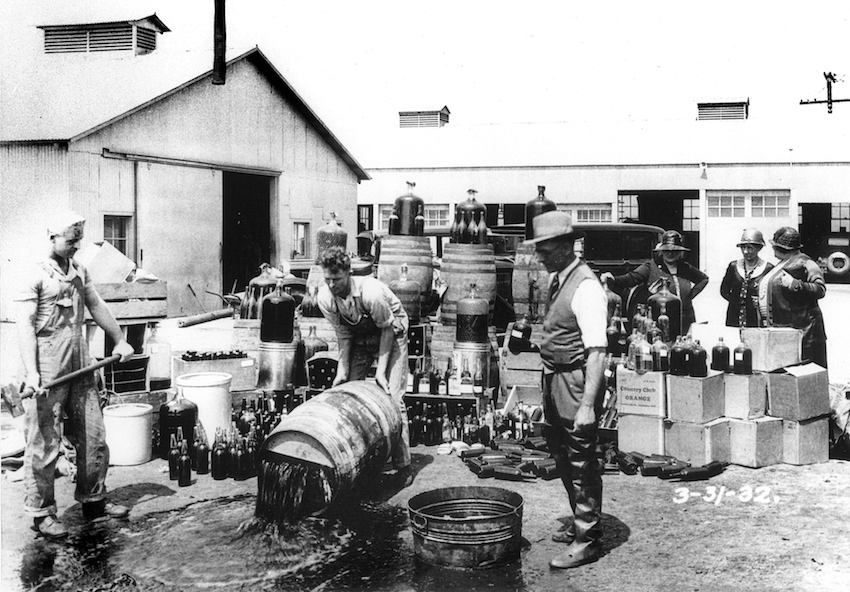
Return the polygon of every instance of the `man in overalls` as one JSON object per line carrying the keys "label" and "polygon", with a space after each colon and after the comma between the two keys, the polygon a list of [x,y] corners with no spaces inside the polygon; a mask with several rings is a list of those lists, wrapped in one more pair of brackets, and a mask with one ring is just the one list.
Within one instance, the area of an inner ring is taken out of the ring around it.
{"label": "man in overalls", "polygon": [[599,281],[591,270],[574,252],[574,240],[583,234],[573,230],[570,214],[559,211],[550,211],[533,218],[534,238],[525,242],[534,244],[539,259],[549,273],[549,305],[543,324],[544,337],[539,347],[543,364],[542,390],[546,424],[544,431],[550,451],[554,457],[567,493],[574,520],[552,536],[554,541],[567,544],[566,549],[549,562],[552,568],[573,568],[598,560],[600,551],[602,487],[602,470],[597,448],[598,423],[604,392],[604,361],[607,343],[606,331],[607,299]]}
{"label": "man in overalls", "polygon": [[400,486],[408,486],[411,480],[407,414],[403,396],[406,390],[408,374],[408,317],[399,299],[384,283],[371,276],[352,276],[350,256],[340,247],[330,247],[319,259],[326,285],[322,286],[317,297],[318,305],[323,315],[334,327],[338,339],[339,361],[333,386],[347,382],[365,379],[373,361],[377,360],[375,382],[397,402],[402,418],[401,438],[393,450],[393,463]]}
{"label": "man in overalls", "polygon": [[73,259],[83,235],[84,220],[75,214],[62,214],[47,230],[51,246],[49,256],[30,269],[17,296],[19,344],[25,376],[24,391],[35,395],[24,399],[26,448],[24,457],[25,513],[34,518],[34,528],[46,537],[57,538],[68,535],[67,529],[56,517],[57,509],[54,493],[54,475],[59,454],[63,413],[68,415],[64,433],[76,449],[77,475],[75,497],[82,505],[84,517],[88,520],[110,517],[122,518],[128,515],[128,508],[107,501],[105,481],[109,460],[99,395],[93,374],[83,375],[67,383],[44,391],[42,385],[90,364],[85,334],[84,306],[88,308],[93,319],[116,344],[112,353],[121,355],[121,361],[126,361],[134,352],[113,316],[96,291],[87,271]]}

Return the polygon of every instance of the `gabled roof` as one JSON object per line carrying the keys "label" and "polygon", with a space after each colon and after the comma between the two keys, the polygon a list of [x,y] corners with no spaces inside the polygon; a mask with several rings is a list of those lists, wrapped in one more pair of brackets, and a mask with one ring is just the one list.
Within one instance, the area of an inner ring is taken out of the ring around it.
{"label": "gabled roof", "polygon": [[[157,52],[141,57],[124,57],[73,55],[51,55],[39,60],[33,68],[15,73],[15,77],[5,76],[0,81],[0,101],[5,116],[0,117],[0,144],[11,143],[74,142],[127,117],[192,85],[211,78],[213,57],[210,51]],[[253,64],[293,106],[332,148],[356,175],[359,180],[371,179],[364,169],[261,51],[257,46],[238,55],[228,52],[228,66],[244,60]]]}
{"label": "gabled roof", "polygon": [[149,16],[140,19],[128,20],[119,20],[105,21],[93,23],[55,23],[48,25],[40,25],[36,28],[45,29],[57,29],[80,28],[93,28],[118,24],[145,25],[162,33],[171,31],[155,13]]}

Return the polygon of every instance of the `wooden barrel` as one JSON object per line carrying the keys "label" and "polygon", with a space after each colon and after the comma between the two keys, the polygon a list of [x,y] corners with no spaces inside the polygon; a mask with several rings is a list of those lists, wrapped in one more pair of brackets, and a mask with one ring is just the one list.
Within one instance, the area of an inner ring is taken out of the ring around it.
{"label": "wooden barrel", "polygon": [[535,315],[540,319],[545,315],[547,306],[547,297],[548,273],[543,265],[539,262],[535,250],[534,245],[523,242],[517,248],[512,277],[512,292],[514,309],[517,319],[522,315],[527,315],[533,322]]}
{"label": "wooden barrel", "polygon": [[441,324],[452,326],[456,324],[457,310],[457,302],[469,295],[470,286],[474,283],[477,296],[489,302],[488,324],[492,325],[496,294],[496,270],[493,245],[463,244],[450,243],[444,246],[440,274],[441,279],[446,283],[447,289],[443,297],[441,307]]}
{"label": "wooden barrel", "polygon": [[387,284],[400,279],[402,264],[408,264],[408,278],[419,283],[421,294],[420,302],[424,303],[429,302],[432,288],[433,276],[433,263],[429,237],[420,236],[385,236],[381,241],[377,278]]}
{"label": "wooden barrel", "polygon": [[[398,404],[373,382],[355,381],[342,384],[308,400],[287,414],[263,442],[260,455],[266,461],[302,464],[322,468],[329,477],[330,494],[327,498],[330,504],[351,488],[360,475],[377,477],[402,437],[402,415]],[[316,515],[327,508],[317,508]]]}

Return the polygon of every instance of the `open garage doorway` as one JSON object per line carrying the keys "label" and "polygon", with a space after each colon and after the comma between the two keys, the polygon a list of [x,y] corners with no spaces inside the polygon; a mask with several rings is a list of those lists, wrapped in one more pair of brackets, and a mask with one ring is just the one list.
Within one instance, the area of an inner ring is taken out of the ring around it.
{"label": "open garage doorway", "polygon": [[272,249],[271,228],[271,177],[231,172],[223,172],[223,222],[222,255],[223,293],[239,292],[246,288],[250,279],[258,275],[260,265],[265,262],[270,263]]}
{"label": "open garage doorway", "polygon": [[802,251],[821,264],[826,282],[846,283],[850,282],[850,203],[800,203],[799,208],[799,229],[803,246]]}
{"label": "open garage doorway", "polygon": [[685,259],[694,266],[699,267],[700,256],[699,241],[699,190],[635,190],[633,191],[620,191],[618,195],[619,213],[619,222],[638,222],[655,225],[668,230],[677,230],[683,234],[685,244],[690,250],[686,255]]}

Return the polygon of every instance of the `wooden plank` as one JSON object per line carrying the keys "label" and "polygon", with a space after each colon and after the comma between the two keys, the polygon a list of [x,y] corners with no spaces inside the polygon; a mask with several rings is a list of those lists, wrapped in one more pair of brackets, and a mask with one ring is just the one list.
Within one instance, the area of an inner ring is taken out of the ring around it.
{"label": "wooden plank", "polygon": [[[138,301],[120,301],[106,302],[107,306],[112,313],[116,320],[135,319],[150,319],[165,318],[167,315],[167,300],[140,300]],[[85,318],[88,322],[92,318],[87,308]]]}
{"label": "wooden plank", "polygon": [[95,284],[95,288],[103,299],[108,302],[135,299],[163,299],[167,298],[167,282],[163,281],[152,282],[154,283],[133,282],[109,283]]}

